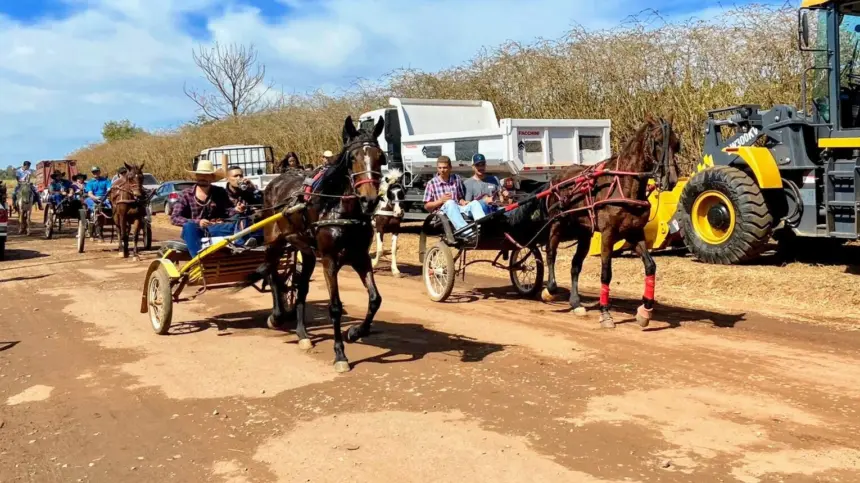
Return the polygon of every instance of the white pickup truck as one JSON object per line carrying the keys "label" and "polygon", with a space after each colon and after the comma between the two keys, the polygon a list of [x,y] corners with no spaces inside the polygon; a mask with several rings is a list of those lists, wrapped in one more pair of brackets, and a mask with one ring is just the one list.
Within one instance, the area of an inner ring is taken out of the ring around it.
{"label": "white pickup truck", "polygon": [[531,190],[565,168],[580,164],[591,165],[610,157],[610,119],[497,119],[494,107],[490,101],[470,100],[421,99],[389,98],[390,106],[359,115],[360,126],[370,130],[381,116],[385,121],[384,135],[379,138],[380,145],[386,153],[388,161],[386,168],[397,168],[403,171],[407,194],[406,219],[417,220],[426,218],[423,202],[424,186],[436,174],[436,159],[445,154],[452,160],[452,171],[464,177],[472,177],[471,158],[476,153],[482,153],[487,161],[487,172],[501,178],[512,178],[514,189]]}

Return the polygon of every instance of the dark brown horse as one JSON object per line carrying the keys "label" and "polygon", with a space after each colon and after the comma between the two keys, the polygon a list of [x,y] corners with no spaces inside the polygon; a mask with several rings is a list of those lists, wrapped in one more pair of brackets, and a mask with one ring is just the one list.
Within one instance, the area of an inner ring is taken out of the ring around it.
{"label": "dark brown horse", "polygon": [[393,277],[400,277],[401,274],[397,266],[397,241],[401,228],[401,224],[405,213],[403,209],[405,200],[405,190],[400,181],[402,174],[400,170],[394,169],[387,173],[380,189],[381,200],[375,213],[372,222],[376,236],[376,255],[372,262],[372,267],[376,267],[384,250],[384,236],[387,232],[392,238],[391,247],[391,269]]}
{"label": "dark brown horse", "polygon": [[296,315],[296,331],[300,348],[307,350],[313,346],[305,327],[305,304],[310,278],[314,270],[317,254],[321,257],[330,300],[329,311],[334,330],[334,367],[337,372],[348,372],[350,368],[345,352],[341,324],[343,309],[339,294],[338,273],[343,266],[350,265],[359,275],[368,292],[369,304],[365,318],[361,325],[351,327],[345,338],[350,343],[369,335],[372,319],[383,301],[374,282],[369,249],[373,234],[370,221],[377,204],[384,154],[377,141],[385,123],[380,117],[372,132],[356,129],[351,118],[347,116],[343,128],[343,147],[334,164],[327,168],[314,191],[308,195],[303,188],[306,173],[290,170],[270,182],[264,192],[264,208],[261,215],[268,217],[283,210],[284,219],[266,228],[265,239],[267,244],[266,261],[239,289],[266,278],[272,289],[273,309],[268,325],[275,327],[285,323],[289,315],[284,304],[285,282],[278,274],[277,267],[289,243],[302,253],[301,272],[297,274]]}
{"label": "dark brown horse", "polygon": [[140,166],[124,163],[127,170],[112,186],[109,193],[109,197],[115,229],[118,230],[119,248],[122,258],[129,258],[129,234],[134,233],[133,252],[134,260],[139,262],[138,249],[138,239],[146,214],[146,195],[143,186],[143,168],[145,163]]}
{"label": "dark brown horse", "polygon": [[571,266],[571,286],[569,302],[575,314],[582,316],[587,314],[579,299],[578,281],[583,262],[589,250],[593,233],[598,232],[601,236],[601,268],[600,321],[603,328],[614,328],[615,324],[609,311],[609,286],[612,277],[611,266],[613,247],[619,240],[626,240],[641,258],[645,268],[645,288],[642,305],[638,308],[636,318],[643,328],[650,323],[654,301],[654,286],[656,265],[646,246],[644,229],[649,221],[650,212],[648,179],[654,179],[658,190],[672,190],[678,181],[677,153],[680,149],[680,139],[672,129],[672,120],[656,119],[649,115],[624,146],[620,153],[595,166],[575,166],[558,175],[550,182],[549,187],[584,174],[589,180],[585,183],[569,184],[558,189],[548,199],[547,215],[551,221],[546,251],[550,274],[542,298],[548,302],[557,291],[555,264],[558,247],[561,241],[577,240],[576,249]]}

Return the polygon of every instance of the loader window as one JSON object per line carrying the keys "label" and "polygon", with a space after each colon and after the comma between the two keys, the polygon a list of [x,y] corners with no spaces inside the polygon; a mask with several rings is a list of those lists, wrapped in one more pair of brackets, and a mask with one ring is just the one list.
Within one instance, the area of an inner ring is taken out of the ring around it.
{"label": "loader window", "polygon": [[853,15],[840,15],[839,45],[840,90],[838,97],[840,104],[840,125],[844,128],[853,128],[860,127],[860,17]]}

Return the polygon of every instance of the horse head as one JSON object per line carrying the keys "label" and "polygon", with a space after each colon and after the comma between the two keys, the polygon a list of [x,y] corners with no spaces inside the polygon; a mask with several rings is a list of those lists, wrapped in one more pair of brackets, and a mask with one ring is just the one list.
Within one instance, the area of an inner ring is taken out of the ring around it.
{"label": "horse head", "polygon": [[133,195],[136,200],[142,199],[144,191],[143,188],[144,183],[143,172],[144,163],[140,165],[124,163],[124,167],[128,170],[121,176],[120,183],[125,185],[128,191]]}
{"label": "horse head", "polygon": [[659,189],[670,191],[677,185],[679,170],[677,162],[677,154],[681,148],[680,136],[673,129],[673,119],[674,115],[670,115],[668,119],[652,117],[649,113],[641,127],[637,130],[637,134],[633,139],[641,150],[643,166],[642,171],[651,173]]}
{"label": "horse head", "polygon": [[371,132],[364,129],[356,129],[351,116],[347,116],[344,123],[342,135],[344,148],[339,163],[344,163],[348,172],[352,187],[359,199],[362,211],[366,215],[372,215],[379,201],[379,189],[382,175],[381,170],[385,160],[385,155],[379,145],[377,140],[384,128],[384,121],[381,116]]}
{"label": "horse head", "polygon": [[391,169],[383,180],[378,193],[386,200],[386,205],[391,207],[396,217],[401,217],[403,213],[402,204],[405,200],[405,191],[400,181],[402,173],[399,169]]}

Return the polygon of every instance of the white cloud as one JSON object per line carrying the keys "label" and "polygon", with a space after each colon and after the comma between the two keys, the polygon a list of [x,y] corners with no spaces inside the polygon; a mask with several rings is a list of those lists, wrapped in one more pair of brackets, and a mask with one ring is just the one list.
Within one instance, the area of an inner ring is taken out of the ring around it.
{"label": "white cloud", "polygon": [[598,28],[616,24],[621,19],[642,9],[645,0],[604,0],[596,3],[577,0],[471,0],[361,0],[279,0],[292,9],[289,15],[276,19],[263,19],[258,9],[233,3],[238,0],[65,0],[76,7],[76,12],[67,18],[22,24],[0,14],[0,114],[0,167],[30,160],[60,158],[85,143],[99,141],[102,124],[107,120],[127,118],[148,129],[171,127],[195,116],[194,104],[182,94],[183,82],[201,82],[190,52],[201,42],[183,30],[183,14],[206,15],[211,38],[224,42],[255,43],[270,78],[288,93],[324,87],[329,92],[358,78],[373,79],[400,66],[432,70],[467,61],[483,46],[495,46],[507,40],[530,42],[539,37],[558,38],[575,23]]}

